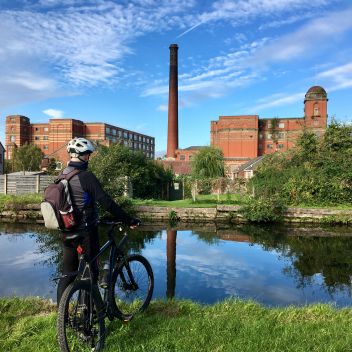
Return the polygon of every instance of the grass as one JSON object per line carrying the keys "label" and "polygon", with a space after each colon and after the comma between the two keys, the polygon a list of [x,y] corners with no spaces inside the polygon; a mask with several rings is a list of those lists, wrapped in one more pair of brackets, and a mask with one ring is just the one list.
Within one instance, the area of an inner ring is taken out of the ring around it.
{"label": "grass", "polygon": [[[116,321],[107,324],[106,352],[127,351],[135,352],[152,351],[196,352],[200,351],[223,352],[289,351],[302,352],[310,351],[333,352],[352,351],[352,310],[347,308],[339,310],[328,305],[315,305],[303,307],[266,308],[251,301],[229,300],[213,305],[202,306],[188,301],[153,301],[147,312],[137,317],[126,325]],[[55,307],[39,299],[31,298],[25,299],[12,298],[0,300],[0,351],[58,351],[55,328],[56,316]]]}
{"label": "grass", "polygon": [[12,208],[16,208],[19,206],[23,204],[39,204],[42,200],[44,195],[40,194],[34,193],[33,194],[13,195],[5,195],[1,194],[0,197],[0,208],[8,207]]}
{"label": "grass", "polygon": [[238,194],[226,194],[220,195],[219,200],[217,195],[211,194],[213,195],[198,195],[195,202],[191,199],[178,200],[172,201],[157,200],[151,199],[147,200],[137,199],[133,199],[133,205],[146,205],[166,207],[174,207],[178,208],[189,207],[199,207],[210,208],[215,207],[219,204],[236,205],[240,205],[242,201],[242,196]]}

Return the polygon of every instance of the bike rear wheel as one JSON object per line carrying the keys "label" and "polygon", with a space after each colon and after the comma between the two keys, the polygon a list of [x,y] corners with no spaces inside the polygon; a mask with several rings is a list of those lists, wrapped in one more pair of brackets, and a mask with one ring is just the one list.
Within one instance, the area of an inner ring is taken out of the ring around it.
{"label": "bike rear wheel", "polygon": [[127,321],[131,319],[136,314],[145,310],[148,306],[152,297],[154,286],[154,278],[151,266],[147,259],[137,253],[124,258],[126,259],[116,267],[113,272],[111,282],[108,293],[109,295],[109,302],[111,306],[113,315],[122,320]]}
{"label": "bike rear wheel", "polygon": [[105,329],[104,314],[98,310],[100,306],[98,294],[94,289],[91,292],[91,287],[89,282],[75,281],[67,287],[63,294],[59,305],[57,323],[58,340],[61,352],[82,351],[100,351],[104,344],[105,334]]}

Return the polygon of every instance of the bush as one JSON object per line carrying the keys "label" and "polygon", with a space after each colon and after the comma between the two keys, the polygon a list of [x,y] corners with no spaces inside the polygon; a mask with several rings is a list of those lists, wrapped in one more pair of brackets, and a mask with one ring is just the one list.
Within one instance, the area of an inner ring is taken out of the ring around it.
{"label": "bush", "polygon": [[283,203],[282,200],[277,197],[261,197],[255,198],[251,197],[246,200],[244,205],[240,208],[239,213],[242,214],[245,219],[250,222],[275,222],[282,221],[286,208]]}

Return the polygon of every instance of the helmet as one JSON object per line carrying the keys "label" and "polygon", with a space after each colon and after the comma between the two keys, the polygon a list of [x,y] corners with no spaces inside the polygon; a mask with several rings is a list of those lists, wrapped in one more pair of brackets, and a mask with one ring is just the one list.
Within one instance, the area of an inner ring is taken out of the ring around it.
{"label": "helmet", "polygon": [[93,144],[88,140],[84,138],[74,138],[68,143],[67,147],[67,151],[71,156],[76,157],[91,153],[95,151]]}

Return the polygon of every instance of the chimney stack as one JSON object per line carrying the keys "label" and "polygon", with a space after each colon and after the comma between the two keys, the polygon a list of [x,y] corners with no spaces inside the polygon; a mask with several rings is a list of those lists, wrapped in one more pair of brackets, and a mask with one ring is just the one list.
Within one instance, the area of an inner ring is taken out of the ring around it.
{"label": "chimney stack", "polygon": [[170,50],[170,60],[169,83],[169,91],[168,114],[168,129],[167,152],[167,158],[175,158],[175,152],[178,147],[178,48],[177,44],[171,44],[169,48]]}

